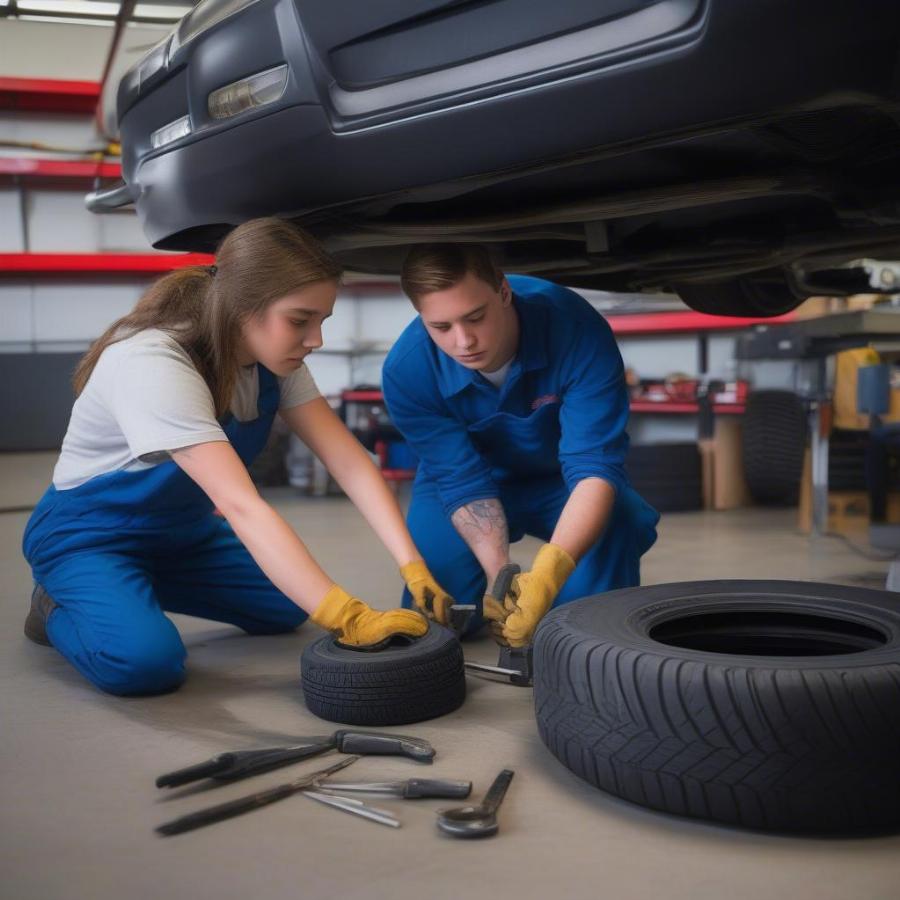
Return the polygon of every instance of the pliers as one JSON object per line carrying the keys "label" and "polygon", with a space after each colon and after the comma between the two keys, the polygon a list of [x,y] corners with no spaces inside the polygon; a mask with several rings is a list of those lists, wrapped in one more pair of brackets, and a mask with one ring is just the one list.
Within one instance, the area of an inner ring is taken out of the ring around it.
{"label": "pliers", "polygon": [[410,736],[361,731],[339,730],[330,735],[306,738],[302,743],[290,746],[221,753],[201,763],[161,775],[156,780],[156,787],[179,787],[208,777],[221,782],[231,782],[269,771],[334,750],[344,753],[366,755],[391,755],[404,756],[419,762],[432,763],[436,751],[427,740]]}

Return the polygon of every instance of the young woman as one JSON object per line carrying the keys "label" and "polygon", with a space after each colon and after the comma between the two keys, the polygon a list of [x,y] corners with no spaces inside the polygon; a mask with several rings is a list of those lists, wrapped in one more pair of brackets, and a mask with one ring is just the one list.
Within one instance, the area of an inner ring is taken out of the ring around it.
{"label": "young woman", "polygon": [[31,516],[24,537],[24,552],[33,570],[35,589],[24,631],[31,640],[52,645],[99,688],[117,694],[146,694],[171,690],[183,682],[186,651],[165,610],[234,624],[253,635],[293,630],[308,617],[351,645],[373,644],[395,633],[418,636],[428,628],[418,611],[377,612],[343,590],[321,569],[289,525],[258,494],[245,468],[266,443],[276,412],[324,463],[390,551],[422,612],[453,602],[430,575],[407,530],[395,500],[369,457],[319,394],[303,359],[322,344],[322,321],[331,316],[341,271],[313,238],[279,218],[252,220],[234,229],[219,247],[215,266],[180,269],[155,283],[130,313],[113,324],[86,353],[75,374],[76,400],[51,485]]}

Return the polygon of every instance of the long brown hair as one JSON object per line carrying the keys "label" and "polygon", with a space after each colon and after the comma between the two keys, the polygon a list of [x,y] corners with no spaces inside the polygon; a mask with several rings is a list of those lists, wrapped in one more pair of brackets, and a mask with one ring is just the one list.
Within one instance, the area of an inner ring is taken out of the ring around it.
{"label": "long brown hair", "polygon": [[280,298],[312,283],[341,278],[341,268],[313,237],[285,220],[272,217],[251,220],[233,229],[218,247],[215,267],[186,267],[163,277],[149,288],[130,313],[114,322],[91,346],[78,365],[73,380],[76,396],[83,390],[103,350],[111,344],[150,328],[166,329],[189,354],[212,392],[217,417],[229,409],[238,369],[238,350],[242,323]]}

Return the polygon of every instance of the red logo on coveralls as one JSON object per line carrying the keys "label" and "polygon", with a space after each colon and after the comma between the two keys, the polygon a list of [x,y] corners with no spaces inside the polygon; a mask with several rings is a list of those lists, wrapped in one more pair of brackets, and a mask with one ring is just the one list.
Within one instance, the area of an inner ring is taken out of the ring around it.
{"label": "red logo on coveralls", "polygon": [[547,394],[539,397],[534,400],[531,405],[531,409],[536,410],[545,405],[557,402],[559,399],[558,395],[552,394]]}

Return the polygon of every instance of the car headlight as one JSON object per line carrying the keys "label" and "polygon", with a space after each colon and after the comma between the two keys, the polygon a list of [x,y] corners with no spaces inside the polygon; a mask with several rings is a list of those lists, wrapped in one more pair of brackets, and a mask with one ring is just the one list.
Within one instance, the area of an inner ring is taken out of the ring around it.
{"label": "car headlight", "polygon": [[208,96],[208,110],[211,117],[219,120],[233,117],[247,110],[267,105],[276,101],[283,95],[287,83],[288,71],[287,65],[282,65],[258,73],[214,91]]}
{"label": "car headlight", "polygon": [[257,1],[258,0],[203,0],[181,20],[172,37],[169,49],[169,58],[172,58],[178,49],[220,21]]}

